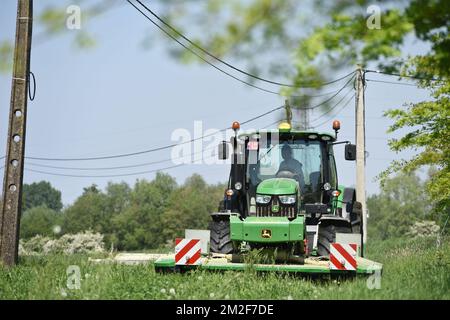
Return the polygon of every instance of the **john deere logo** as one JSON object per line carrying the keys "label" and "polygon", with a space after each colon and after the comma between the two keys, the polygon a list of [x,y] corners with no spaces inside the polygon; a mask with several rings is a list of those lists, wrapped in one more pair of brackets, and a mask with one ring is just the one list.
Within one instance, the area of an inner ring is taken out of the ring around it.
{"label": "john deere logo", "polygon": [[270,239],[272,236],[271,230],[267,229],[263,229],[261,232],[261,237],[266,239]]}

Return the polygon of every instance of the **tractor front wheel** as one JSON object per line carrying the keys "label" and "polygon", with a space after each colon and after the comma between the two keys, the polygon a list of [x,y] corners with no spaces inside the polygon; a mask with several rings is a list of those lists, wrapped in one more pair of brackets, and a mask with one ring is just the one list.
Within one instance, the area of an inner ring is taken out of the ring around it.
{"label": "tractor front wheel", "polygon": [[217,253],[228,254],[233,252],[233,247],[230,234],[230,223],[228,219],[218,218],[213,218],[209,225],[210,235],[210,252]]}
{"label": "tractor front wheel", "polygon": [[340,225],[340,226],[332,224],[326,224],[324,225],[319,225],[318,240],[317,248],[319,256],[324,256],[328,257],[330,253],[330,243],[334,243],[336,240],[336,233],[352,233],[352,230],[350,226],[344,226]]}

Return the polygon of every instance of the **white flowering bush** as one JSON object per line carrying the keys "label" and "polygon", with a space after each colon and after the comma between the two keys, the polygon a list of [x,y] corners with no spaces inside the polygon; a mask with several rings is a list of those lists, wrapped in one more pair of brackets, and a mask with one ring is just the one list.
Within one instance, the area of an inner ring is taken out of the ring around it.
{"label": "white flowering bush", "polygon": [[20,239],[19,244],[19,255],[32,255],[41,254],[43,253],[43,249],[46,243],[52,239],[50,238],[45,236],[37,235],[33,237],[26,241],[22,239]]}
{"label": "white flowering bush", "polygon": [[432,236],[436,236],[439,234],[440,228],[434,221],[423,220],[421,221],[416,221],[410,228],[408,234],[410,237],[415,238],[425,237]]}
{"label": "white flowering bush", "polygon": [[39,235],[32,238],[27,241],[21,240],[19,247],[19,254],[23,255],[46,254],[52,254],[56,253],[63,254],[68,254],[83,253],[88,254],[105,252],[105,247],[102,234],[87,231],[83,233],[73,234],[67,234],[57,239],[53,239],[46,237],[39,236]]}

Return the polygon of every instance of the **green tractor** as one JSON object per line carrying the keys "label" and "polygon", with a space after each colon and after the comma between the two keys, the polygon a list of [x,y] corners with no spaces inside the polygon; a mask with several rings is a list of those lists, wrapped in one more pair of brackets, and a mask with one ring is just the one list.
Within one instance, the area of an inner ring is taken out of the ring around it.
{"label": "green tractor", "polygon": [[219,147],[219,159],[231,159],[231,168],[227,190],[217,212],[211,214],[212,220],[209,227],[210,233],[210,252],[221,254],[231,254],[234,262],[243,261],[245,256],[250,250],[257,249],[266,253],[273,261],[287,263],[302,263],[306,257],[330,257],[330,244],[336,242],[337,236],[359,246],[359,255],[363,255],[363,236],[361,204],[357,201],[355,190],[339,184],[333,148],[338,144],[345,144],[345,159],[352,161],[356,159],[356,146],[347,141],[337,142],[337,134],[340,127],[339,121],[332,123],[335,134],[295,130],[287,123],[281,123],[277,130],[260,130],[238,134],[239,122],[232,123],[236,134],[230,143],[224,141]]}
{"label": "green tractor", "polygon": [[233,270],[238,271],[246,270],[249,263],[259,272],[290,272],[299,274],[332,275],[350,274],[370,275],[382,271],[382,265],[364,258],[362,209],[353,188],[346,188],[339,184],[333,149],[336,144],[345,144],[345,159],[351,161],[356,159],[356,146],[346,141],[336,142],[337,134],[340,128],[340,123],[336,120],[333,124],[334,134],[295,130],[287,123],[283,123],[275,130],[259,130],[238,134],[239,122],[232,123],[235,134],[230,143],[223,141],[219,146],[219,160],[230,160],[231,167],[228,185],[218,211],[211,214],[212,219],[208,230],[186,230],[186,237],[176,239],[175,254],[163,255],[155,261],[155,269],[161,271],[181,271],[196,268],[217,271]]}

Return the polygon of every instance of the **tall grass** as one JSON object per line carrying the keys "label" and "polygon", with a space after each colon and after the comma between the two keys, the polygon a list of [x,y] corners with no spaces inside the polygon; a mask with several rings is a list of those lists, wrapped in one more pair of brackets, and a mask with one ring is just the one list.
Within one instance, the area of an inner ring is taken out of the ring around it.
{"label": "tall grass", "polygon": [[[184,274],[157,274],[152,265],[129,266],[113,264],[98,264],[89,262],[86,255],[69,255],[32,256],[21,258],[19,266],[10,269],[0,268],[0,299],[7,299],[450,299],[450,239],[442,240],[441,248],[437,248],[435,239],[424,239],[412,241],[400,239],[371,243],[367,251],[369,258],[383,263],[384,267],[380,289],[368,289],[366,277],[345,280],[329,279],[314,280],[285,274],[273,273],[258,274],[252,271],[218,273],[202,271],[196,271]],[[81,273],[81,289],[68,289],[66,269],[71,265],[79,266]]]}

